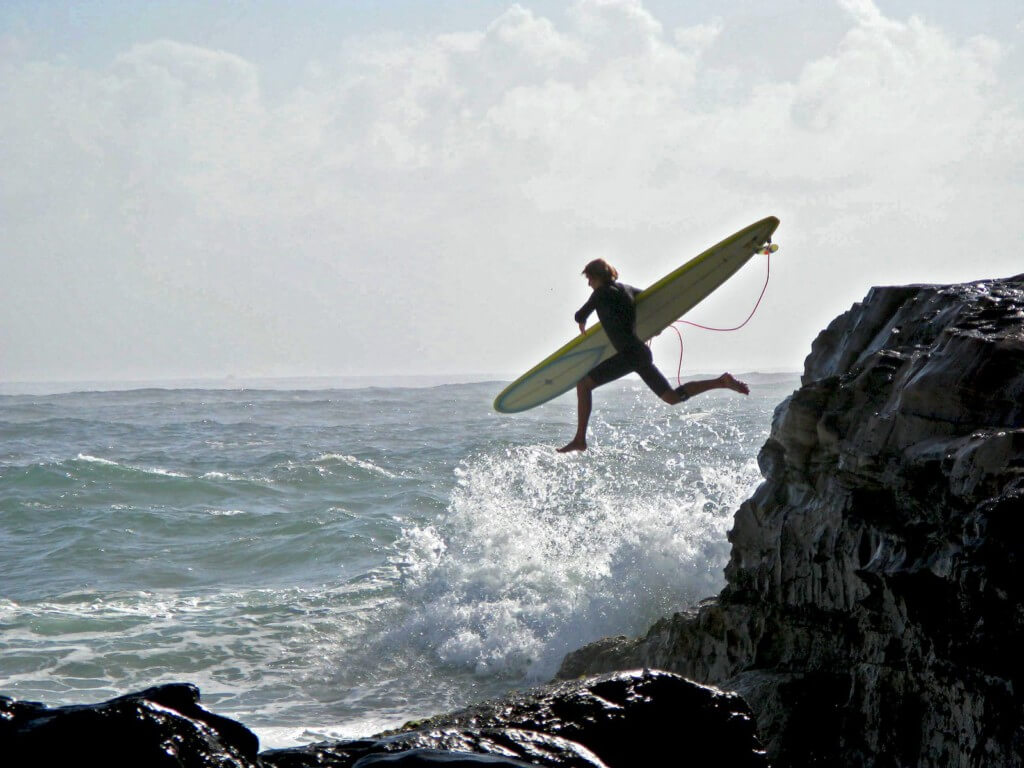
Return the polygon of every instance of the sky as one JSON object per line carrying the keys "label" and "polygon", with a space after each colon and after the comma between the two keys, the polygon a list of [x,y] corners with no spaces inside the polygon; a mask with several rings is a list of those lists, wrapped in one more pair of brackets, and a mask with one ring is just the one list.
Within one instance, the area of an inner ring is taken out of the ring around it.
{"label": "sky", "polygon": [[[998,0],[779,0],[518,2],[195,2],[5,2],[0,12],[0,382],[311,376],[517,375],[576,334],[573,315],[590,293],[579,270],[595,256],[616,264],[624,281],[643,288],[729,234],[769,214],[780,218],[767,293],[753,320],[741,331],[726,334],[684,329],[684,372],[799,371],[817,333],[876,285],[959,282],[1020,274],[1024,264],[1024,6]],[[764,284],[767,264],[760,256],[687,317],[708,325],[734,325],[747,316]],[[661,334],[651,347],[662,370],[675,374],[680,349],[675,334]]]}

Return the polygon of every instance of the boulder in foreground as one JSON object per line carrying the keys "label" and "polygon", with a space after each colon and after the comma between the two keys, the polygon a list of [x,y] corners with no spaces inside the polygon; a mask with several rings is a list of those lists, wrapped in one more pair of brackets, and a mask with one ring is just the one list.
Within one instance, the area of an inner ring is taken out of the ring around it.
{"label": "boulder in foreground", "polygon": [[367,755],[427,748],[491,754],[542,766],[632,768],[676,763],[697,768],[704,766],[731,766],[735,768],[766,768],[767,762],[756,736],[750,710],[738,695],[699,685],[674,674],[648,670],[612,674],[553,684],[419,722],[369,740],[320,744],[302,748],[264,752],[263,761],[278,768],[348,768]]}
{"label": "boulder in foreground", "polygon": [[754,732],[754,722],[750,710],[738,695],[699,685],[671,673],[639,671],[553,684],[422,721],[367,739],[322,743],[305,747],[258,752],[258,738],[241,724],[200,708],[198,688],[185,684],[164,685],[97,704],[54,708],[0,697],[0,764],[6,768],[89,765],[117,768],[359,768],[387,767],[514,768],[545,766],[552,768],[624,768],[664,764],[665,754],[692,768],[728,765],[737,768],[766,768],[767,763]]}
{"label": "boulder in foreground", "polygon": [[238,722],[208,712],[199,705],[199,689],[190,684],[171,684],[152,688],[97,704],[50,708],[38,703],[0,697],[0,765],[11,768],[19,767],[97,765],[107,768],[256,768],[258,764],[258,738]]}

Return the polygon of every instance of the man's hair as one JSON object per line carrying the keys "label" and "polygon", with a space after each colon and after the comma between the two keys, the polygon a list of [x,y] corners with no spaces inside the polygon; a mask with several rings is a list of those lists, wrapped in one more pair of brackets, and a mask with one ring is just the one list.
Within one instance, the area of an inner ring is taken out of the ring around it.
{"label": "man's hair", "polygon": [[618,276],[618,271],[603,259],[598,258],[588,263],[583,270],[582,274],[589,277],[596,277],[607,282],[617,280]]}

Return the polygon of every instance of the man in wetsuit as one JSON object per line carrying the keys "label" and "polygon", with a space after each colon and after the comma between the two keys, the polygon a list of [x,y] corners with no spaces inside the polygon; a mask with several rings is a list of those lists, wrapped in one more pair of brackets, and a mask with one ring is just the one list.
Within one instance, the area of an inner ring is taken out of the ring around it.
{"label": "man in wetsuit", "polygon": [[617,281],[618,271],[601,258],[588,263],[583,272],[593,292],[586,304],[574,315],[581,332],[585,332],[587,317],[595,311],[617,354],[599,364],[577,383],[578,405],[578,425],[576,434],[571,442],[558,450],[564,452],[587,450],[586,432],[592,408],[592,390],[632,372],[637,372],[655,394],[672,406],[708,390],[725,388],[747,395],[750,388],[727,372],[715,379],[689,382],[673,389],[661,372],[654,366],[651,351],[636,334],[636,311],[635,298],[641,290]]}

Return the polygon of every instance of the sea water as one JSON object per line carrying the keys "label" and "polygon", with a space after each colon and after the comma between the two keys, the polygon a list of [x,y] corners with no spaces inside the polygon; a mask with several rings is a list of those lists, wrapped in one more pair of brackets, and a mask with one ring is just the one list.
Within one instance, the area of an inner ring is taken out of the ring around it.
{"label": "sea water", "polygon": [[642,633],[654,620],[719,591],[732,515],[760,481],[755,455],[768,434],[772,410],[796,386],[795,376],[753,376],[750,397],[717,390],[670,409],[632,377],[597,390],[587,453],[558,455],[576,427],[575,397],[570,394],[524,414],[501,415],[490,408],[501,383],[323,389],[145,389],[0,396],[0,694],[55,705],[98,701],[168,681],[197,683],[208,709],[240,720],[258,733],[264,748],[359,736],[549,680],[566,653],[605,635]]}

